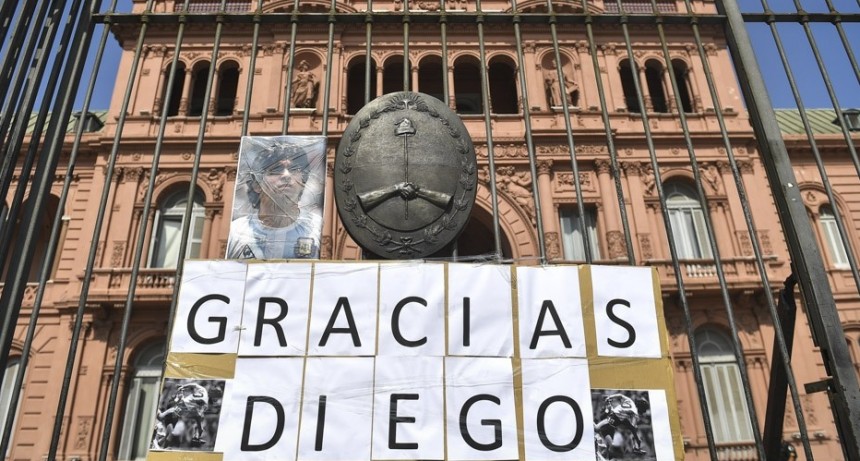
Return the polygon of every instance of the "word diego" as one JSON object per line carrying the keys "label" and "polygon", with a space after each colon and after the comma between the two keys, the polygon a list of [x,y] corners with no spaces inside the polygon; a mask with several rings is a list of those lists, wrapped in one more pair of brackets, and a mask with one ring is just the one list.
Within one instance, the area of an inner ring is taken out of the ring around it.
{"label": "word diego", "polygon": [[652,270],[648,268],[604,266],[564,266],[538,267],[428,263],[315,263],[247,264],[235,261],[194,261],[186,264],[180,292],[175,326],[171,339],[171,353],[233,353],[241,356],[324,357],[338,356],[507,357],[534,358],[586,357],[587,348],[583,322],[584,309],[593,311],[597,356],[661,358]]}

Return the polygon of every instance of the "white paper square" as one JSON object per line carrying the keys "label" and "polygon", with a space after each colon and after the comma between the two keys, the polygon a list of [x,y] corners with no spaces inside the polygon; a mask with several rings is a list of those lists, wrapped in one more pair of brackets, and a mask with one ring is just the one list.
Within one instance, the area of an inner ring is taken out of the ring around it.
{"label": "white paper square", "polygon": [[[326,461],[365,460],[370,459],[373,410],[373,399],[374,359],[370,357],[351,357],[347,358],[307,358],[303,395],[298,460]],[[324,424],[319,424],[321,396],[325,396]]]}
{"label": "white paper square", "polygon": [[449,263],[448,271],[448,354],[454,356],[512,357],[514,351],[513,344],[513,330],[511,276],[510,266],[500,265],[478,265],[459,263]]}
{"label": "white paper square", "polygon": [[550,266],[548,267],[517,267],[517,283],[520,338],[520,353],[522,358],[585,357],[586,353],[579,281],[579,266]]}
{"label": "white paper square", "polygon": [[[378,264],[348,263],[315,263],[308,351],[309,356],[369,356],[375,354],[376,350],[378,282]],[[338,330],[324,337],[324,332],[334,316],[332,328]],[[350,325],[347,309],[351,313],[354,325]]]}
{"label": "white paper square", "polygon": [[674,446],[673,445],[666,392],[661,390],[648,390],[651,409],[651,416],[656,456],[657,461],[674,461],[675,457]]}
{"label": "white paper square", "polygon": [[[216,441],[215,450],[224,453],[223,459],[238,459],[252,461],[275,459],[290,461],[295,460],[298,431],[303,362],[303,358],[240,358],[236,360],[235,378],[226,382],[219,427],[219,436]],[[280,412],[272,401],[263,401],[260,397],[274,399],[280,407]],[[253,408],[248,415],[249,399],[252,395],[255,401],[250,402]],[[241,450],[243,439],[248,445],[249,450]],[[248,435],[245,434],[246,417],[248,420]]]}
{"label": "white paper square", "polygon": [[379,313],[380,317],[379,348],[378,355],[443,356],[445,352],[444,293],[444,265],[436,263],[406,262],[380,264],[380,274]]}
{"label": "white paper square", "polygon": [[586,460],[591,461],[595,459],[594,431],[588,363],[587,359],[528,359],[522,361],[524,434],[526,459],[531,461],[558,460]]}
{"label": "white paper square", "polygon": [[245,263],[234,261],[187,261],[184,267],[176,313],[171,339],[170,351],[180,353],[236,353],[238,349],[246,271]]}
{"label": "white paper square", "polygon": [[[252,264],[248,266],[241,337],[239,347],[239,355],[274,356],[301,356],[305,354],[311,286],[312,263],[268,263],[266,264]],[[261,312],[261,306],[264,320],[269,322],[258,322],[258,316]]]}
{"label": "white paper square", "polygon": [[653,280],[653,273],[651,267],[599,266],[590,266],[592,281],[598,355],[605,356],[654,358],[661,358],[661,347],[659,338]]}
{"label": "white paper square", "polygon": [[[477,460],[506,460],[519,458],[517,437],[516,416],[511,359],[503,358],[483,358],[445,357],[447,459],[468,461]],[[491,448],[497,443],[496,432],[497,424],[501,424],[500,445],[496,448]],[[463,435],[464,430],[472,442],[486,449],[476,449],[467,442]],[[461,428],[461,412],[465,422],[465,429]]]}
{"label": "white paper square", "polygon": [[377,357],[375,370],[373,460],[394,460],[417,459],[440,460],[444,458],[443,365],[443,357]]}

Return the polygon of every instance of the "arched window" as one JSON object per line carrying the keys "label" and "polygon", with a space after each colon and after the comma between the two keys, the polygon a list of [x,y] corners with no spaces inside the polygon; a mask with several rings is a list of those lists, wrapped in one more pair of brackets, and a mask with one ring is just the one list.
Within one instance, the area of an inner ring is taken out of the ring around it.
{"label": "arched window", "polygon": [[191,92],[188,109],[188,116],[201,116],[204,105],[207,97],[206,93],[206,89],[209,70],[209,63],[201,63],[196,66],[192,74]]}
{"label": "arched window", "polygon": [[648,60],[645,66],[645,74],[652,106],[654,112],[663,113],[668,112],[667,102],[663,84],[663,67],[661,63],[655,60]]}
{"label": "arched window", "polygon": [[689,70],[686,63],[683,60],[677,59],[672,61],[672,65],[679,93],[678,95],[681,102],[682,108],[685,113],[692,113],[693,111],[689,75]]}
{"label": "arched window", "polygon": [[435,56],[428,56],[421,60],[419,65],[418,84],[418,91],[425,93],[447,103],[444,99],[443,90],[443,78],[447,77],[443,75],[442,62],[441,57]]}
{"label": "arched window", "polygon": [[[182,224],[187,202],[185,189],[177,191],[166,197],[159,207],[155,217],[154,236],[152,248],[150,267],[176,268],[179,253],[182,234]],[[201,191],[196,191],[194,198],[188,243],[185,258],[196,258],[200,256],[200,252],[205,216],[203,206],[204,199]]]}
{"label": "arched window", "polygon": [[634,113],[638,113],[641,111],[639,106],[634,79],[633,73],[635,70],[628,58],[620,62],[619,70],[625,102],[628,112]]}
{"label": "arched window", "polygon": [[481,90],[481,76],[479,64],[475,58],[464,57],[457,60],[454,67],[454,81],[456,108],[456,112],[460,114],[479,114],[483,113],[482,97]]}
{"label": "arched window", "polygon": [[215,113],[216,116],[228,116],[232,115],[234,110],[239,80],[239,68],[237,63],[233,61],[229,61],[222,64],[219,71],[217,95]]}
{"label": "arched window", "polygon": [[[365,105],[366,71],[366,60],[365,56],[359,56],[352,59],[348,67],[347,90],[347,113],[354,115]],[[375,63],[371,58],[370,65],[370,101],[375,98],[377,90],[377,84],[376,67]]]}
{"label": "arched window", "polygon": [[[173,83],[172,87],[168,88],[169,79],[171,74],[170,67],[164,73],[164,82],[162,94],[162,104],[169,102],[167,109],[167,116],[175,116],[179,114],[180,103],[186,75],[186,69],[183,63],[179,62],[176,67]],[[166,101],[169,93],[170,101]]]}
{"label": "arched window", "polygon": [[828,203],[819,207],[819,222],[821,227],[822,237],[827,249],[833,267],[840,268],[849,268],[849,261],[846,249],[843,244],[833,209]]}
{"label": "arched window", "polygon": [[669,182],[664,187],[673,237],[679,259],[710,259],[712,255],[707,234],[704,215],[701,204],[694,190],[687,185],[677,182]]}
{"label": "arched window", "polygon": [[709,414],[716,443],[746,442],[754,440],[748,410],[743,392],[744,387],[729,337],[715,327],[700,327],[695,333],[699,362]]}
{"label": "arched window", "polygon": [[[384,65],[383,76],[383,94],[404,91],[404,86],[403,74],[404,70],[404,61],[402,56],[393,56],[386,61]],[[411,88],[411,78],[409,78],[407,82],[409,90]]]}
{"label": "arched window", "polygon": [[151,439],[155,413],[158,403],[162,366],[164,359],[165,346],[164,341],[149,345],[139,352],[134,361],[129,382],[122,428],[122,432],[117,460],[142,460],[146,458],[147,450]]}
{"label": "arched window", "polygon": [[488,70],[489,87],[492,112],[498,114],[518,114],[518,106],[516,80],[516,72],[514,64],[508,59],[500,58],[491,60]]}

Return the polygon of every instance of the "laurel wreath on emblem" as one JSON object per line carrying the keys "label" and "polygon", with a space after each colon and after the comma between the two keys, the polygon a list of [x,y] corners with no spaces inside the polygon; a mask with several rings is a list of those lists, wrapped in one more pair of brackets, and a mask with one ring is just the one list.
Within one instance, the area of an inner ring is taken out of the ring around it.
{"label": "laurel wreath on emblem", "polygon": [[[458,130],[454,127],[436,111],[415,95],[410,93],[405,100],[393,96],[387,104],[372,113],[366,118],[359,120],[358,129],[346,140],[347,144],[343,151],[343,158],[339,165],[340,172],[346,175],[340,185],[340,189],[350,197],[344,202],[344,208],[349,214],[353,224],[368,231],[378,245],[390,253],[396,252],[402,255],[409,255],[419,251],[417,247],[425,242],[431,244],[436,243],[442,232],[457,229],[455,217],[469,206],[467,191],[471,191],[476,185],[475,173],[477,167],[468,161],[469,147],[467,142],[462,139]],[[403,235],[378,227],[364,214],[358,214],[358,202],[353,192],[354,185],[348,176],[352,169],[352,157],[356,153],[354,145],[360,140],[363,130],[370,126],[371,120],[375,120],[385,113],[411,109],[429,115],[445,128],[448,133],[455,141],[460,158],[461,168],[458,182],[463,188],[461,196],[453,201],[453,206],[435,222],[423,230],[423,238],[416,240],[410,236]]]}

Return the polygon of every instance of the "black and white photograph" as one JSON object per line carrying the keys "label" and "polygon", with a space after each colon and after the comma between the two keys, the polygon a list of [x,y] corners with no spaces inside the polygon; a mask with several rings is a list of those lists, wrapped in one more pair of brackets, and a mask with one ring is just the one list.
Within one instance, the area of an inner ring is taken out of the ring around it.
{"label": "black and white photograph", "polygon": [[226,255],[227,259],[250,259],[267,260],[290,259],[318,259],[322,232],[325,168],[325,156],[326,138],[321,136],[274,136],[266,137],[244,136],[242,140],[239,153],[235,192]]}
{"label": "black and white photograph", "polygon": [[157,410],[150,450],[203,451],[213,451],[218,429],[225,384],[224,380],[175,379],[165,378]]}
{"label": "black and white photograph", "polygon": [[655,448],[654,429],[649,391],[642,390],[592,389],[592,406],[594,413],[594,434],[597,461],[611,461],[632,460],[653,461],[658,459]]}

